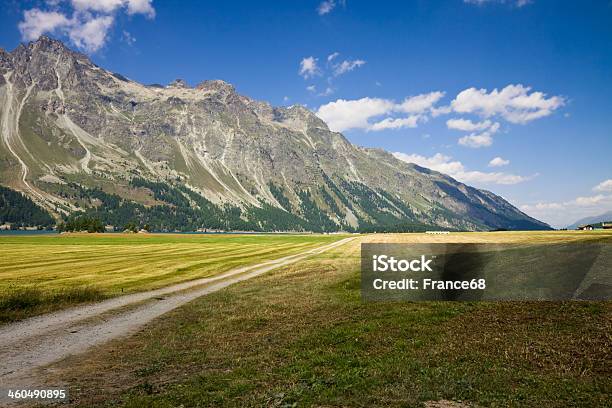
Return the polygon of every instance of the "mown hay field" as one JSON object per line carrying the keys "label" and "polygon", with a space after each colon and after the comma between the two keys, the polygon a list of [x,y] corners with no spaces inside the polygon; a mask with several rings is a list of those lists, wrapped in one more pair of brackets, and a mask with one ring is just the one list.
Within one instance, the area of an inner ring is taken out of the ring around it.
{"label": "mown hay field", "polygon": [[[48,384],[70,383],[71,406],[172,407],[218,406],[247,407],[275,406],[417,407],[432,406],[503,407],[608,407],[611,388],[610,351],[612,323],[612,304],[608,302],[576,301],[548,302],[363,302],[360,293],[360,243],[365,242],[557,242],[611,239],[612,234],[601,232],[559,232],[525,233],[471,233],[434,236],[422,234],[374,234],[362,236],[337,248],[200,298],[150,323],[144,331],[95,348],[85,355],[72,357],[54,365],[49,372]],[[443,400],[462,401],[462,405],[433,404]]]}
{"label": "mown hay field", "polygon": [[[259,263],[297,253],[341,239],[347,235],[285,234],[206,235],[172,234],[64,234],[60,235],[26,236],[0,235],[0,322],[11,321],[81,303],[95,301],[127,293],[153,289],[221,273],[241,266]],[[434,235],[421,233],[399,234],[377,234],[361,235],[355,242],[419,243],[444,242],[502,243],[509,242],[542,243],[612,239],[612,231],[545,231],[541,232],[503,232],[457,233]]]}
{"label": "mown hay field", "polygon": [[[283,234],[253,235],[239,235],[101,234],[65,234],[46,236],[0,236],[0,292],[10,289],[33,288],[59,289],[69,287],[93,285],[106,292],[144,290],[160,287],[179,282],[213,275],[240,266],[278,258],[303,251],[346,237],[341,235],[288,235]],[[599,232],[552,231],[544,232],[452,233],[447,235],[413,234],[371,234],[363,238],[364,242],[393,242],[414,243],[437,242],[468,242],[491,243],[514,242],[538,242],[545,243],[567,241],[612,238],[612,232],[603,231]]]}
{"label": "mown hay field", "polygon": [[0,242],[0,321],[12,320],[34,313],[47,311],[46,306],[52,309],[67,305],[101,299],[126,293],[152,289],[221,273],[237,267],[279,258],[311,249],[342,238],[337,235],[288,235],[283,234],[255,235],[234,235],[104,234],[67,234],[46,236],[1,236]]}

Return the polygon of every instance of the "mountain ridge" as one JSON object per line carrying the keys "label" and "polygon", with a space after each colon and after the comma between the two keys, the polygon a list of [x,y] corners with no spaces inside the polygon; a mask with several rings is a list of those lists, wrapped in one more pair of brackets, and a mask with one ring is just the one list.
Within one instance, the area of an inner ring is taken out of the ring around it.
{"label": "mountain ridge", "polygon": [[238,94],[232,84],[219,80],[206,80],[191,88],[180,79],[167,86],[144,85],[95,65],[84,55],[73,51],[60,42],[44,36],[9,53],[0,49],[0,112],[2,135],[0,147],[0,183],[24,193],[59,218],[92,213],[112,223],[117,212],[141,222],[162,219],[151,214],[159,212],[194,227],[269,230],[362,231],[434,227],[465,230],[510,229],[548,229],[548,225],[528,216],[497,195],[465,185],[443,174],[401,161],[385,150],[352,145],[341,133],[332,132],[322,120],[303,106],[278,107]]}

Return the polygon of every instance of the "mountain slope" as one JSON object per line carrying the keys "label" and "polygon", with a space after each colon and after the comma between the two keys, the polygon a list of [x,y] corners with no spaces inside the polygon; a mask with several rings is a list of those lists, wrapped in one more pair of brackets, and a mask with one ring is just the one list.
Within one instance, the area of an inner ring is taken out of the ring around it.
{"label": "mountain slope", "polygon": [[132,219],[166,229],[199,227],[227,229],[336,231],[341,230],[406,230],[430,227],[477,230],[495,228],[518,229],[541,229],[549,226],[529,217],[495,194],[470,187],[442,174],[400,161],[385,151],[354,146],[341,133],[331,132],[323,121],[303,107],[274,107],[238,94],[232,86],[222,81],[204,81],[192,89],[180,80],[165,87],[155,85],[145,86],[96,66],[86,56],[73,52],[57,41],[45,37],[8,53],[0,50],[0,112],[2,136],[0,147],[0,182],[21,191],[59,217],[84,211],[116,224]]}

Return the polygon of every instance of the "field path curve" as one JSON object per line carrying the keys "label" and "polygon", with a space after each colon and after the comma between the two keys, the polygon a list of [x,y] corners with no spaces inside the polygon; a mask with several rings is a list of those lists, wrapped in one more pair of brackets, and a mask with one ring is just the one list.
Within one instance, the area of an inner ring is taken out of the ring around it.
{"label": "field path curve", "polygon": [[18,386],[40,387],[44,384],[36,384],[36,376],[34,370],[60,360],[70,355],[81,353],[91,347],[135,332],[154,319],[197,298],[224,288],[228,286],[263,274],[271,270],[297,262],[310,256],[319,254],[345,244],[355,238],[349,237],[310,250],[257,264],[237,268],[215,276],[186,282],[159,289],[112,298],[95,304],[80,306],[57,312],[35,317],[0,327],[0,389]]}

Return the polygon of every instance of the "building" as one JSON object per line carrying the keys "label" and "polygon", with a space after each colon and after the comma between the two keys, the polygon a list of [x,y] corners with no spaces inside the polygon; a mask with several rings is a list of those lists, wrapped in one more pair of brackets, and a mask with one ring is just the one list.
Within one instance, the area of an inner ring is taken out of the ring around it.
{"label": "building", "polygon": [[603,229],[612,229],[612,222],[602,222],[601,225]]}
{"label": "building", "polygon": [[577,230],[585,230],[590,231],[594,230],[594,226],[589,224],[585,224],[587,225],[582,225],[578,226]]}

